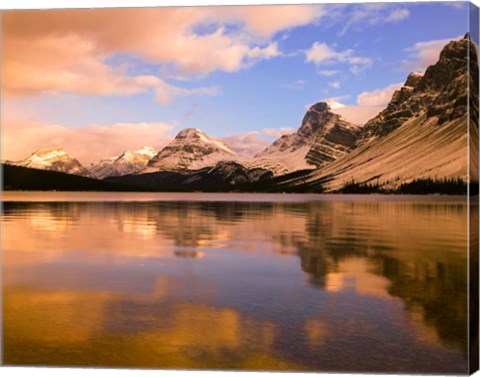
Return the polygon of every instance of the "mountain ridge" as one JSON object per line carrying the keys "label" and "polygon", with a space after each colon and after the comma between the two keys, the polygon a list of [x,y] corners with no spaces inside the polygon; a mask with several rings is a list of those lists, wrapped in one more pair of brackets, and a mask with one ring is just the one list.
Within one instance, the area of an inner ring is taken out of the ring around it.
{"label": "mountain ridge", "polygon": [[[102,178],[121,176],[115,181],[144,182],[149,188],[170,187],[168,178],[175,182],[171,189],[202,189],[214,190],[214,185],[226,190],[233,190],[239,187],[248,191],[248,186],[271,190],[282,189],[298,192],[336,192],[351,183],[384,187],[387,191],[416,180],[458,179],[468,181],[469,177],[478,180],[478,173],[470,176],[474,164],[478,167],[478,160],[472,162],[468,173],[468,126],[472,135],[478,135],[478,124],[468,123],[468,108],[473,115],[478,114],[478,88],[474,88],[478,80],[478,56],[468,34],[463,39],[451,41],[444,46],[436,63],[428,67],[424,73],[413,72],[408,75],[403,86],[394,92],[387,107],[361,127],[352,124],[333,112],[327,103],[319,102],[309,107],[297,131],[280,137],[250,160],[246,160],[226,144],[196,128],[187,128],[180,131],[172,141],[158,152],[150,148],[134,151],[126,151],[118,157],[104,160],[91,172]],[[28,163],[52,169],[63,169],[85,173],[80,163],[61,149],[31,155]],[[474,87],[468,94],[469,85]]]}
{"label": "mountain ridge", "polygon": [[108,177],[125,175],[138,173],[144,169],[152,157],[158,153],[153,147],[144,146],[143,148],[133,151],[128,150],[123,152],[122,154],[116,157],[111,157],[100,161],[90,167],[91,173],[96,177],[102,179]]}

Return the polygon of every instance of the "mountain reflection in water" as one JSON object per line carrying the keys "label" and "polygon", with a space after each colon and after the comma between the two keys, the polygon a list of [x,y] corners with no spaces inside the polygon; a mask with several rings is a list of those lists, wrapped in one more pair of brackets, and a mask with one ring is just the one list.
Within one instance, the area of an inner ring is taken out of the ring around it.
{"label": "mountain reflection in water", "polygon": [[72,365],[267,370],[360,371],[444,373],[466,373],[467,366],[467,205],[462,202],[347,201],[279,202],[272,196],[272,202],[195,202],[173,201],[151,202],[57,202],[43,203],[5,202],[2,212],[3,287],[4,301],[4,363],[11,364]]}

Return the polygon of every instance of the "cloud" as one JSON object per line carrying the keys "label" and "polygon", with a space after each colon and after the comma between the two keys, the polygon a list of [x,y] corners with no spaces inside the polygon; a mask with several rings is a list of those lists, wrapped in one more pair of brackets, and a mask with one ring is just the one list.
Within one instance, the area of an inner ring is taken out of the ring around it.
{"label": "cloud", "polygon": [[253,131],[242,134],[234,135],[218,138],[225,143],[242,156],[249,158],[262,151],[271,144],[271,142],[260,137],[260,133],[257,131]]}
{"label": "cloud", "polygon": [[175,128],[171,125],[162,123],[120,123],[107,126],[101,125],[91,125],[83,127],[71,128],[59,125],[49,124],[32,121],[17,120],[15,121],[4,121],[2,127],[2,159],[8,159],[14,161],[25,159],[37,149],[51,147],[61,147],[74,156],[85,166],[104,158],[118,155],[127,150],[135,150],[147,145],[159,148],[165,145],[173,138],[169,133]]}
{"label": "cloud", "polygon": [[281,128],[263,128],[261,132],[265,135],[269,137],[277,139],[278,138],[284,135],[287,135],[295,132],[296,130],[295,128],[289,127],[283,127]]}
{"label": "cloud", "polygon": [[317,72],[319,73],[318,74],[322,76],[330,77],[338,74],[340,72],[336,70],[321,70]]}
{"label": "cloud", "polygon": [[348,50],[341,52],[337,52],[335,51],[325,43],[315,42],[310,49],[305,51],[306,58],[306,62],[312,62],[317,65],[336,62],[344,62],[353,54],[353,50]]}
{"label": "cloud", "polygon": [[258,46],[251,49],[248,54],[248,57],[252,59],[263,59],[267,60],[280,55],[280,53],[278,49],[278,43],[274,42],[263,48],[258,47]]}
{"label": "cloud", "polygon": [[[204,88],[192,91],[176,87],[153,75],[145,76],[132,75],[128,66],[114,66],[109,59],[116,54],[125,54],[137,58],[144,64],[159,66],[158,72],[167,71],[186,77],[201,76],[216,71],[234,72],[249,67],[259,61],[281,56],[277,43],[270,40],[276,33],[313,22],[324,14],[323,6],[260,6],[256,7],[185,7],[120,9],[21,11],[3,11],[3,63],[2,86],[6,95],[33,95],[45,93],[73,92],[85,95],[109,94],[128,95],[153,89],[161,100],[179,95],[211,94],[213,90]],[[173,95],[165,94],[167,88]]]}
{"label": "cloud", "polygon": [[317,20],[326,13],[325,7],[319,5],[285,6],[287,5],[273,6],[267,6],[235,7],[227,7],[223,8],[226,20],[230,19],[237,20],[242,23],[247,31],[258,36],[269,37],[281,31],[308,24]]}
{"label": "cloud", "polygon": [[297,80],[292,83],[288,84],[282,84],[278,86],[296,91],[300,91],[304,89],[304,88],[307,83],[305,80]]}
{"label": "cloud", "polygon": [[[342,51],[336,51],[325,43],[315,42],[309,50],[305,50],[306,62],[311,62],[317,65],[321,65],[337,63],[346,63],[351,65],[351,71],[356,74],[365,69],[371,67],[373,61],[371,58],[355,56],[354,51],[350,49]],[[327,75],[333,71],[326,71]]]}
{"label": "cloud", "polygon": [[346,24],[339,34],[343,35],[351,28],[362,29],[387,23],[393,23],[401,21],[409,17],[410,13],[409,10],[398,6],[384,3],[372,3],[368,4],[355,5],[347,8],[344,12],[340,12],[336,14],[337,22],[344,20]]}
{"label": "cloud", "polygon": [[357,103],[361,106],[374,107],[385,107],[390,101],[395,91],[400,89],[403,85],[403,83],[396,83],[387,86],[387,87],[369,92],[365,91],[358,95],[357,99]]}
{"label": "cloud", "polygon": [[160,80],[154,87],[155,95],[155,100],[160,103],[165,104],[170,102],[174,98],[178,96],[216,96],[220,91],[218,87],[202,87],[190,89],[183,88],[172,86]]}
{"label": "cloud", "polygon": [[380,89],[374,90],[370,92],[363,92],[358,95],[356,101],[356,105],[346,105],[340,102],[348,97],[335,97],[322,100],[328,103],[333,111],[351,122],[355,124],[363,125],[384,109],[390,101],[394,92],[402,87],[404,83],[394,83]]}
{"label": "cloud", "polygon": [[341,85],[339,81],[333,81],[335,82],[331,82],[327,85],[331,88],[336,89],[340,89]]}
{"label": "cloud", "polygon": [[296,131],[296,128],[285,127],[280,128],[265,128],[260,131],[252,131],[242,134],[232,135],[219,138],[221,140],[242,156],[248,158],[250,158],[259,153],[269,146],[272,142],[272,139],[276,139],[283,135],[292,133]]}
{"label": "cloud", "polygon": [[450,7],[456,10],[465,10],[469,5],[469,3],[464,1],[460,1],[456,0],[457,1],[452,1],[442,2],[442,5]]}
{"label": "cloud", "polygon": [[215,95],[220,91],[216,87],[204,87],[188,89],[172,85],[155,76],[149,75],[127,76],[125,67],[112,67],[104,63],[105,57],[98,53],[93,45],[84,39],[72,34],[61,36],[49,36],[34,39],[30,42],[23,40],[14,42],[12,46],[8,40],[5,41],[6,55],[4,59],[3,75],[4,79],[3,87],[7,94],[14,96],[34,95],[39,93],[56,94],[63,92],[71,92],[83,95],[129,95],[144,92],[150,89],[154,91],[156,100],[161,103],[168,103],[176,96],[207,95]]}
{"label": "cloud", "polygon": [[410,13],[409,10],[405,9],[402,9],[398,8],[400,9],[395,9],[386,17],[385,22],[393,22],[400,21],[409,17]]}
{"label": "cloud", "polygon": [[459,37],[446,39],[417,42],[414,45],[404,50],[409,54],[409,60],[405,60],[402,65],[400,69],[407,71],[423,71],[430,65],[434,64],[438,61],[440,53],[443,48],[446,44],[452,40],[457,40],[462,38],[462,36],[457,36]]}
{"label": "cloud", "polygon": [[384,107],[377,106],[375,107],[366,107],[351,105],[346,105],[333,109],[333,111],[352,123],[359,125],[363,125],[384,109]]}

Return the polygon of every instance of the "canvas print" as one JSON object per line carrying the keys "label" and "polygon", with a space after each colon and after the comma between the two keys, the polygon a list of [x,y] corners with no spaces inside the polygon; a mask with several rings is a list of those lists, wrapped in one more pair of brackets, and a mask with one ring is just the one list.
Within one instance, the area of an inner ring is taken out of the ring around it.
{"label": "canvas print", "polygon": [[8,366],[147,368],[194,370],[433,374],[470,374],[478,369],[478,8],[470,2],[330,4],[23,10],[1,10],[1,140],[2,364]]}

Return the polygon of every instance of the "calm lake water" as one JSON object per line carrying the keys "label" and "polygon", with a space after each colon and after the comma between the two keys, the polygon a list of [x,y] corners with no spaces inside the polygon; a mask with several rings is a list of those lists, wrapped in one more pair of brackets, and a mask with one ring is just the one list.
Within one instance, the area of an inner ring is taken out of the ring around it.
{"label": "calm lake water", "polygon": [[467,373],[467,205],[464,198],[424,197],[285,195],[188,194],[10,193],[4,194],[1,224],[3,261],[4,363],[11,364],[69,365],[258,370],[418,372],[425,373]]}

